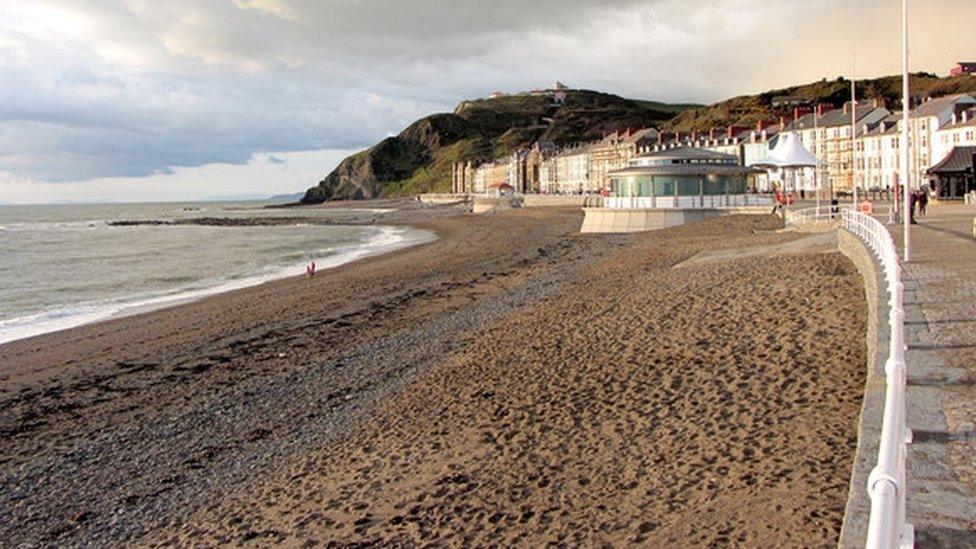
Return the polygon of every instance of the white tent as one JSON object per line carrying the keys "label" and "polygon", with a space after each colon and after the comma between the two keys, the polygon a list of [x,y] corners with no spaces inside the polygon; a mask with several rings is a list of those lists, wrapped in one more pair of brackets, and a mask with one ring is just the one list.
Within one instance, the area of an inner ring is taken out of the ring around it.
{"label": "white tent", "polygon": [[776,168],[792,175],[793,185],[793,190],[796,190],[796,172],[801,169],[820,166],[824,164],[802,145],[797,135],[786,133],[779,136],[776,146],[766,157],[751,163],[750,166],[770,169]]}
{"label": "white tent", "polygon": [[763,167],[790,168],[799,168],[814,167],[824,164],[804,147],[796,135],[790,133],[779,136],[776,147],[766,157],[751,163],[750,166]]}

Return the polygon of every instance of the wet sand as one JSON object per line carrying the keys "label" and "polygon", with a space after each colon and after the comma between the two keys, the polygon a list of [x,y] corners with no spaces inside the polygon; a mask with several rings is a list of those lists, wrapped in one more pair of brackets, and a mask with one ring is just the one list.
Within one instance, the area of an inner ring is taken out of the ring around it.
{"label": "wet sand", "polygon": [[789,255],[770,252],[801,235],[774,232],[776,220],[763,217],[729,217],[642,235],[578,235],[581,214],[572,210],[519,210],[490,215],[438,218],[414,223],[438,232],[441,240],[330,270],[312,279],[283,280],[168,309],[0,346],[0,539],[16,544],[228,544],[517,545],[663,545],[824,546],[836,544],[846,496],[865,370],[863,289],[852,265],[838,254],[800,248]]}

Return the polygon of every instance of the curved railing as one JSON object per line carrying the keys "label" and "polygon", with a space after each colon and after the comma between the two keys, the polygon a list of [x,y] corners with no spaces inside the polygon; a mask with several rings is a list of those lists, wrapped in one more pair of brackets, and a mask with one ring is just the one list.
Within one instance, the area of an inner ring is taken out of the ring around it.
{"label": "curved railing", "polygon": [[829,205],[818,206],[796,209],[786,209],[784,212],[784,218],[787,224],[792,225],[801,225],[805,223],[831,221],[840,221],[840,213],[844,210],[849,208],[849,206]]}
{"label": "curved railing", "polygon": [[812,208],[787,213],[787,223],[798,224],[839,216],[842,228],[859,238],[877,257],[884,271],[889,301],[889,316],[890,338],[889,353],[885,364],[886,390],[880,439],[876,464],[869,476],[867,488],[871,503],[866,548],[912,547],[914,535],[912,526],[906,522],[905,504],[906,496],[906,468],[907,446],[911,441],[911,433],[906,420],[906,346],[904,320],[903,287],[897,251],[889,231],[874,217],[849,209],[842,210],[838,213],[817,211],[811,212]]}

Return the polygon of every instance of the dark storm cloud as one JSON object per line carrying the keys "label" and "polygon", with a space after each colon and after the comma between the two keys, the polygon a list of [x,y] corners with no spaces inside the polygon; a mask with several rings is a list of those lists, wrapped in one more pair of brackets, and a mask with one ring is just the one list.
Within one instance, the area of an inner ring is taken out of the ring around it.
{"label": "dark storm cloud", "polygon": [[[849,65],[848,56],[837,54],[859,39],[865,53],[861,63],[897,70],[897,48],[891,47],[899,13],[874,0],[851,7],[839,0],[768,2],[753,0],[554,1],[262,0],[196,1],[0,0],[0,143],[0,171],[14,177],[56,182],[122,175],[136,176],[216,162],[243,163],[255,152],[361,148],[431,112],[451,109],[461,99],[485,95],[493,90],[518,91],[561,80],[569,84],[640,97],[676,101],[707,101],[803,79],[837,75]],[[870,28],[850,27],[854,16],[876,22]],[[946,0],[957,11],[976,11],[971,5]]]}

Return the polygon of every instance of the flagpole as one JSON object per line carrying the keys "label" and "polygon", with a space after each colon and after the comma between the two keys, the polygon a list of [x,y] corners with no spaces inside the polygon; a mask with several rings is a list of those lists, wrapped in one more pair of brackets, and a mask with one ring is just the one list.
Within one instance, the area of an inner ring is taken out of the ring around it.
{"label": "flagpole", "polygon": [[911,104],[909,94],[909,71],[908,10],[908,0],[902,0],[903,14],[903,67],[902,90],[903,94],[902,109],[903,122],[901,136],[902,147],[900,160],[903,185],[902,201],[903,205],[903,217],[904,261],[908,262],[910,258],[910,226],[911,216],[909,170],[909,125]]}

